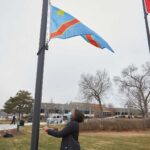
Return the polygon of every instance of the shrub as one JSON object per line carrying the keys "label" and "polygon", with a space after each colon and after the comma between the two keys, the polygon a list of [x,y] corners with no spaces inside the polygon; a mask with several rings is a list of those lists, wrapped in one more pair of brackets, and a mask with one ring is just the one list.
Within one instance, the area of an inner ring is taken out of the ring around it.
{"label": "shrub", "polygon": [[150,129],[150,119],[106,119],[108,120],[104,119],[100,120],[101,119],[93,119],[89,120],[86,120],[84,123],[80,124],[80,130],[83,131],[123,131],[140,130],[145,130]]}

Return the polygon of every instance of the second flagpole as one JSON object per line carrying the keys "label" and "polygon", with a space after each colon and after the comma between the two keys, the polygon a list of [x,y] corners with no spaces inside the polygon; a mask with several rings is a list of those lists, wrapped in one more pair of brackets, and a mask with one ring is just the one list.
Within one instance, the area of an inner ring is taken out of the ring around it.
{"label": "second flagpole", "polygon": [[143,6],[144,15],[146,28],[147,37],[148,41],[149,51],[150,54],[150,35],[148,22],[147,17],[148,13],[147,15],[145,4],[145,0],[142,0]]}

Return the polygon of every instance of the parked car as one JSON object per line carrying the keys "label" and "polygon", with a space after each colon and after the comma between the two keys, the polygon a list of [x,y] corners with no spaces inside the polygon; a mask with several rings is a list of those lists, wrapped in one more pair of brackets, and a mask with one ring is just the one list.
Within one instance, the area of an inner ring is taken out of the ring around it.
{"label": "parked car", "polygon": [[58,114],[54,114],[52,115],[48,118],[47,118],[46,122],[48,123],[46,124],[59,124],[63,122],[63,115]]}

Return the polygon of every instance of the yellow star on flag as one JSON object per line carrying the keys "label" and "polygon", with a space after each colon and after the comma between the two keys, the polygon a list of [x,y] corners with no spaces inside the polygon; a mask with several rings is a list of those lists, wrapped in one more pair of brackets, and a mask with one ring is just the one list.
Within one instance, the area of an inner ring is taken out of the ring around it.
{"label": "yellow star on flag", "polygon": [[61,16],[65,16],[64,15],[65,12],[62,10],[58,10],[57,13],[57,15]]}

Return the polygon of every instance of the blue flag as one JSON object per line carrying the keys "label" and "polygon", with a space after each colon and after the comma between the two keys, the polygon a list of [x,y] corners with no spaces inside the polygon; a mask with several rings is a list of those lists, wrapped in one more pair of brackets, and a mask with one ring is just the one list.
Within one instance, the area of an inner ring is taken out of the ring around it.
{"label": "blue flag", "polygon": [[60,9],[53,6],[51,6],[51,22],[50,29],[51,33],[50,35],[50,39],[55,38],[59,38],[63,39],[70,38],[76,36],[82,36],[86,41],[95,46],[102,49],[105,48],[106,48],[113,52],[112,48],[110,47],[106,41],[93,31],[83,24],[78,20],[69,14]]}

